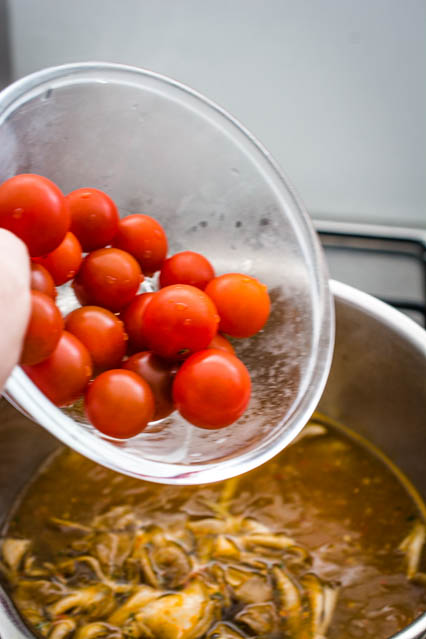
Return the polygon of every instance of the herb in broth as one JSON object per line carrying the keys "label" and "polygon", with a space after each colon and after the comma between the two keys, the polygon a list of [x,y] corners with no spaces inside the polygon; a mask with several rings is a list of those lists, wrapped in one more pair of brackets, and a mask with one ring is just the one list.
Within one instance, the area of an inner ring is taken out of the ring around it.
{"label": "herb in broth", "polygon": [[156,639],[235,639],[242,637],[301,639],[383,639],[403,628],[426,609],[426,578],[422,553],[426,535],[421,503],[410,496],[408,489],[376,454],[334,427],[316,420],[306,427],[303,437],[268,464],[242,477],[213,485],[196,487],[157,486],[115,474],[68,450],[53,458],[26,491],[8,525],[1,562],[7,588],[24,619],[37,632],[52,639],[92,639],[96,637]]}

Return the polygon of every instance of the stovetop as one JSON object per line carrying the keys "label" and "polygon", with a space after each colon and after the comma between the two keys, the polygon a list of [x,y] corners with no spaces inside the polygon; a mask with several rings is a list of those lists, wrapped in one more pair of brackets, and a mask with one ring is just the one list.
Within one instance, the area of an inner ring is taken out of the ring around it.
{"label": "stovetop", "polygon": [[331,277],[356,287],[381,299],[405,313],[422,326],[426,328],[426,231],[397,227],[380,226],[315,220],[314,222],[324,249]]}

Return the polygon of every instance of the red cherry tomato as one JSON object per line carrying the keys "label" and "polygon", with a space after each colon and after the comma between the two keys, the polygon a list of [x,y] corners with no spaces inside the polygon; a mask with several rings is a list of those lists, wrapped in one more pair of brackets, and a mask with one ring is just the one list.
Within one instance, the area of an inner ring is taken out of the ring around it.
{"label": "red cherry tomato", "polygon": [[209,281],[215,277],[215,273],[212,265],[204,256],[198,253],[190,251],[185,251],[176,254],[165,260],[161,268],[159,280],[161,288],[173,284],[188,284],[204,290]]}
{"label": "red cherry tomato", "polygon": [[54,300],[56,299],[57,293],[53,279],[51,275],[47,269],[40,264],[31,261],[31,281],[30,285],[32,290],[37,290],[49,296]]}
{"label": "red cherry tomato", "polygon": [[145,351],[133,355],[123,364],[123,368],[134,372],[142,377],[149,385],[153,393],[155,402],[155,413],[153,419],[158,420],[165,418],[174,410],[174,405],[172,397],[172,385],[176,369],[176,365],[166,361],[149,351]]}
{"label": "red cherry tomato", "polygon": [[168,359],[181,359],[196,351],[206,348],[216,333],[219,319],[215,306],[205,293],[194,287],[186,285],[173,285],[156,292],[144,311],[143,318],[143,332],[151,350],[157,354]]}
{"label": "red cherry tomato", "polygon": [[103,308],[95,306],[85,306],[74,310],[65,318],[65,328],[79,339],[87,348],[91,356],[94,366],[98,369],[116,368],[120,365],[126,350],[127,337],[125,332],[123,323],[111,312]]}
{"label": "red cherry tomato", "polygon": [[95,251],[86,256],[76,277],[73,284],[75,292],[81,304],[91,304],[104,307],[115,312],[121,309],[132,301],[136,294],[140,285],[144,278],[137,262],[132,256],[124,251],[113,248],[103,248]]}
{"label": "red cherry tomato", "polygon": [[70,225],[70,217],[67,203],[64,196],[60,190],[53,182],[42,176],[31,174],[21,174],[6,180],[0,187],[0,227],[8,229],[23,240],[27,246],[31,257],[44,255],[55,249],[62,241]]}
{"label": "red cherry tomato", "polygon": [[44,266],[49,271],[52,276],[56,286],[60,286],[74,277],[79,270],[82,260],[82,248],[79,241],[73,233],[68,232],[59,246],[53,251],[46,256],[35,258],[35,262]]}
{"label": "red cherry tomato", "polygon": [[119,216],[117,208],[114,202],[106,193],[94,188],[80,188],[68,194],[66,197],[69,207],[71,216],[71,230],[78,238],[85,252],[92,251],[99,248],[102,248],[111,243],[116,233],[119,220]]}
{"label": "red cherry tomato", "polygon": [[64,330],[55,349],[49,358],[34,366],[23,366],[24,370],[41,391],[57,406],[64,406],[70,404],[82,395],[92,375],[92,365],[90,356],[85,346],[73,335]]}
{"label": "red cherry tomato", "polygon": [[129,346],[136,351],[145,350],[147,347],[147,343],[143,333],[142,320],[147,305],[153,297],[154,293],[147,292],[136,296],[132,302],[121,312],[120,317],[124,323],[126,332],[129,340]]}
{"label": "red cherry tomato", "polygon": [[219,330],[234,337],[249,337],[261,330],[268,318],[270,310],[270,302],[267,287],[256,279],[242,274],[230,273],[215,278],[207,285],[205,292],[214,302],[220,316]]}
{"label": "red cherry tomato", "polygon": [[41,362],[50,356],[56,347],[62,333],[64,325],[62,317],[52,298],[38,291],[31,291],[31,313],[24,341],[23,348],[20,360],[20,364],[32,365]]}
{"label": "red cherry tomato", "polygon": [[86,392],[85,401],[85,407],[87,415],[92,424],[101,432],[114,438],[125,439],[139,434],[147,425],[154,415],[154,398],[151,390],[147,382],[134,372],[120,369],[113,369],[103,373],[93,381]]}
{"label": "red cherry tomato", "polygon": [[163,262],[167,254],[168,245],[166,235],[161,225],[156,220],[146,215],[138,214],[128,216],[119,221],[117,234],[114,239],[113,245],[132,254],[138,261],[145,275],[151,275],[161,268]]}
{"label": "red cherry tomato", "polygon": [[177,373],[173,386],[173,398],[177,408],[184,418],[196,426],[207,429],[216,429],[225,427],[236,421],[244,412],[249,402],[251,390],[251,383],[249,374],[243,363],[233,355],[224,351],[212,349],[207,349],[194,354],[186,360]]}
{"label": "red cherry tomato", "polygon": [[218,349],[235,355],[235,351],[232,345],[225,337],[220,334],[216,334],[208,346],[208,348]]}

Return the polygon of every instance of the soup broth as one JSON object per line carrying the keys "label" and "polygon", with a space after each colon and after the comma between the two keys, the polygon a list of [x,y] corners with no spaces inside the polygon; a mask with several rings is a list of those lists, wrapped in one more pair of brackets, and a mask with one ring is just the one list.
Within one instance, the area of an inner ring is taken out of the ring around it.
{"label": "soup broth", "polygon": [[242,477],[207,486],[191,487],[159,486],[119,475],[65,449],[48,461],[20,499],[4,531],[1,560],[4,583],[23,618],[36,633],[54,639],[107,637],[140,639],[235,639],[242,637],[297,639],[386,639],[426,611],[425,565],[422,550],[425,539],[424,506],[411,486],[378,452],[345,430],[317,417],[306,428],[302,437],[272,461]]}

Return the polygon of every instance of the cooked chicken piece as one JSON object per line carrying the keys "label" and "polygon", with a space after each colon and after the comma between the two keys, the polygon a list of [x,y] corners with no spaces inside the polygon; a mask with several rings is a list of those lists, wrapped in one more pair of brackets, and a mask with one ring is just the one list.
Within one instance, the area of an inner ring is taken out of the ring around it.
{"label": "cooked chicken piece", "polygon": [[181,592],[163,596],[147,604],[136,616],[136,620],[141,620],[149,629],[156,639],[196,639],[206,632],[215,619],[215,613],[217,606],[216,601],[211,599],[205,585],[199,580],[194,580]]}
{"label": "cooked chicken piece", "polygon": [[2,554],[5,562],[12,571],[17,571],[23,558],[29,549],[31,544],[31,542],[27,539],[6,538],[2,544]]}

